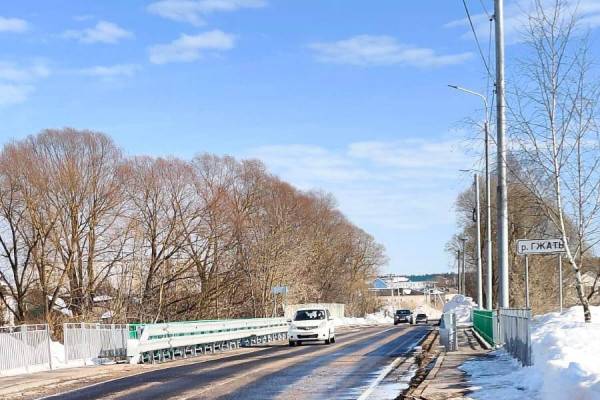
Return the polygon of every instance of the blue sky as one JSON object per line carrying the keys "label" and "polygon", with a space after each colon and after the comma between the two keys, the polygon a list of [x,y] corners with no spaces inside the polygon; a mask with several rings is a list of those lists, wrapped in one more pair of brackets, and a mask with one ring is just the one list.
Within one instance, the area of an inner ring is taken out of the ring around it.
{"label": "blue sky", "polygon": [[[4,3],[0,8],[0,143],[51,128],[68,126],[102,131],[111,135],[128,154],[174,155],[188,158],[201,151],[262,159],[273,172],[303,189],[320,189],[334,193],[342,211],[386,246],[390,261],[387,271],[413,273],[448,271],[452,261],[443,249],[455,228],[453,205],[456,194],[470,184],[471,177],[457,170],[474,167],[477,158],[467,150],[474,135],[461,121],[466,117],[479,115],[482,111],[477,99],[451,91],[446,85],[453,82],[485,93],[487,78],[470,33],[461,1],[424,0],[416,2],[389,0],[372,1],[344,0],[176,0],[26,1]],[[508,58],[520,48],[515,33],[528,0],[507,1]],[[468,1],[484,48],[487,52],[489,26],[481,3],[492,9],[492,1]],[[581,9],[590,27],[600,26],[600,1],[583,0]]]}

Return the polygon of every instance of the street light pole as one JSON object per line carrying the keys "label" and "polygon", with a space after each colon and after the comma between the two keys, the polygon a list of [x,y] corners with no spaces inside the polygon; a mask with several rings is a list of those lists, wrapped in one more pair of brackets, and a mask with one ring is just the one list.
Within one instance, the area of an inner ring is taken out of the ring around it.
{"label": "street light pole", "polygon": [[485,181],[486,199],[486,249],[487,271],[487,308],[488,310],[492,310],[493,306],[493,271],[492,267],[493,263],[492,248],[491,204],[491,190],[489,160],[489,124],[487,118],[484,123],[485,139],[485,171],[486,177]]}
{"label": "street light pole", "polygon": [[480,221],[480,197],[479,182],[479,178],[478,174],[474,174],[474,183],[476,195],[476,244],[477,266],[477,293],[478,305],[479,309],[483,309],[483,307],[482,273],[481,246]]}
{"label": "street light pole", "polygon": [[461,268],[460,264],[461,260],[461,253],[460,249],[458,250],[457,251],[457,290],[458,294],[461,294]]}
{"label": "street light pole", "polygon": [[462,277],[460,278],[462,282],[461,284],[462,290],[462,294],[466,296],[466,278],[465,280],[466,274],[466,244],[467,238],[461,237],[460,239],[462,243]]}
{"label": "street light pole", "polygon": [[506,156],[507,154],[505,136],[505,98],[504,65],[504,14],[503,0],[495,0],[495,32],[496,54],[496,88],[497,110],[496,114],[497,118],[497,147],[498,181],[497,196],[498,208],[497,237],[498,257],[500,281],[500,297],[499,306],[502,308],[509,308],[509,277],[508,254],[508,213],[507,190],[507,173]]}
{"label": "street light pole", "polygon": [[486,290],[487,294],[486,299],[486,308],[490,311],[493,307],[493,276],[492,235],[491,212],[491,194],[490,159],[490,150],[489,152],[490,142],[488,108],[487,100],[485,96],[479,93],[456,85],[447,85],[450,87],[481,98],[484,104],[484,115],[485,159],[485,180],[486,202],[486,237],[485,241],[486,247]]}

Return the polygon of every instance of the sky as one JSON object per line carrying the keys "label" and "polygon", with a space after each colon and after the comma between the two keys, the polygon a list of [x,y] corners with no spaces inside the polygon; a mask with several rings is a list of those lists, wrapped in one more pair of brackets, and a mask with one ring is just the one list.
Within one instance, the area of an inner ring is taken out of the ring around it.
{"label": "sky", "polygon": [[[469,27],[461,1],[333,0],[105,0],[101,1],[23,0],[0,5],[0,145],[49,128],[71,127],[107,132],[127,154],[188,157],[205,152],[261,159],[272,172],[303,190],[321,190],[335,194],[339,207],[351,221],[373,235],[385,248],[390,260],[384,271],[405,274],[449,271],[454,260],[443,248],[456,229],[454,201],[458,193],[471,185],[471,174],[459,171],[480,167],[477,153],[482,137],[465,119],[483,115],[481,100],[446,87],[453,83],[484,93],[490,89],[487,73]],[[530,0],[506,0],[507,58],[519,52],[518,28]],[[466,1],[486,59],[489,47],[489,23],[486,13],[493,9],[492,0]],[[581,0],[580,10],[595,39],[600,21],[600,0]]]}

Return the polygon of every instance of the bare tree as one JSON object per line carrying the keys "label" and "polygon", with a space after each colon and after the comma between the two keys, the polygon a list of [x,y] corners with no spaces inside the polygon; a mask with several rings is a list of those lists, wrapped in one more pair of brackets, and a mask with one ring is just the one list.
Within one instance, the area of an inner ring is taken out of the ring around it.
{"label": "bare tree", "polygon": [[[555,0],[550,8],[543,0],[536,0],[534,12],[529,16],[529,24],[525,34],[529,57],[522,61],[519,73],[523,80],[514,85],[509,109],[512,117],[512,135],[516,144],[514,151],[525,167],[522,176],[527,186],[537,198],[541,207],[565,243],[567,260],[574,273],[576,291],[584,312],[586,323],[591,321],[589,302],[582,284],[583,263],[598,243],[600,202],[600,159],[598,131],[598,105],[599,93],[597,81],[591,79],[592,65],[589,55],[589,44],[578,22],[577,15],[564,0]],[[575,227],[569,226],[568,220],[574,221]]]}

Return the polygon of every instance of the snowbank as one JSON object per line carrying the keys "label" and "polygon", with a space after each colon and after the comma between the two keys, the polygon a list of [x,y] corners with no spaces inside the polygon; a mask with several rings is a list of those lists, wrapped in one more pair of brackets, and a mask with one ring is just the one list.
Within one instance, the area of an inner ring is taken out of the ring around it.
{"label": "snowbank", "polygon": [[380,311],[372,314],[368,314],[364,317],[353,317],[335,318],[333,322],[335,326],[358,325],[365,325],[388,324],[393,324],[393,318],[389,316],[386,316],[384,311]]}
{"label": "snowbank", "polygon": [[473,301],[471,297],[466,296],[458,294],[456,295],[444,305],[443,309],[443,313],[450,313],[452,312],[456,314],[457,322],[459,324],[467,324],[471,322],[471,313],[473,308],[477,307],[477,304]]}
{"label": "snowbank", "polygon": [[496,351],[491,358],[468,362],[460,367],[471,375],[470,382],[481,390],[470,395],[476,399],[484,399],[501,398],[505,400],[525,398],[543,400],[600,400],[600,334],[600,307],[592,307],[592,324],[584,324],[582,307],[572,307],[561,314],[552,313],[534,318],[532,330],[532,347],[534,366],[522,368],[503,351]]}

